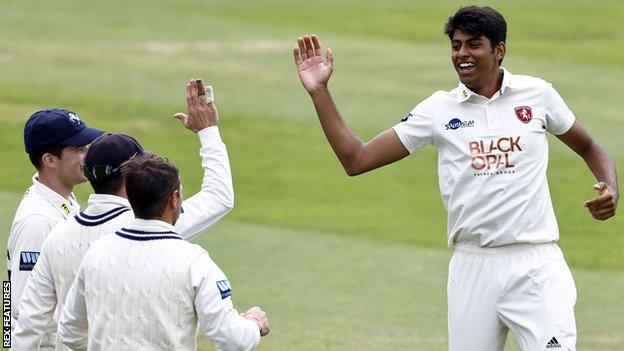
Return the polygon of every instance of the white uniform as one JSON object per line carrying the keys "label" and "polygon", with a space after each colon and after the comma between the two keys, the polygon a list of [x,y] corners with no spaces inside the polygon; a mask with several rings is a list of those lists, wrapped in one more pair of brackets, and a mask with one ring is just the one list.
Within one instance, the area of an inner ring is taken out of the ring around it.
{"label": "white uniform", "polygon": [[[74,218],[60,224],[54,228],[45,242],[38,262],[26,287],[20,308],[21,314],[12,341],[15,350],[34,350],[42,341],[44,333],[54,346],[58,314],[62,310],[68,291],[76,276],[78,268],[85,253],[93,242],[103,235],[119,229],[134,219],[128,200],[114,195],[92,194],[89,198],[88,207]],[[201,191],[183,202],[181,215],[176,224],[176,230],[182,238],[187,240],[196,236],[223,217],[233,207],[234,195],[227,150],[220,137],[217,127],[210,127],[198,133],[202,146],[200,153],[204,175]],[[57,339],[56,350],[68,350]]]}
{"label": "white uniform", "polygon": [[37,173],[32,177],[33,185],[28,188],[15,214],[8,241],[7,260],[8,275],[11,282],[11,328],[13,333],[16,326],[19,313],[18,309],[27,280],[39,256],[43,242],[50,231],[57,223],[73,216],[80,211],[80,205],[72,193],[68,200],[37,180]]}
{"label": "white uniform", "polygon": [[218,350],[253,350],[260,340],[259,328],[255,322],[245,319],[233,308],[230,284],[223,273],[200,246],[183,241],[172,226],[162,221],[137,219],[113,234],[107,235],[94,243],[84,257],[75,281],[71,288],[59,321],[59,340],[71,348],[77,350],[196,350],[196,337],[199,325],[204,335],[215,343]]}
{"label": "white uniform", "polygon": [[[573,349],[575,341],[573,310],[576,294],[571,276],[560,251],[553,242],[559,238],[558,228],[550,197],[546,175],[548,156],[547,131],[558,136],[569,130],[576,118],[549,83],[537,78],[512,75],[505,69],[501,90],[490,99],[476,94],[461,84],[450,92],[438,91],[418,105],[393,128],[410,153],[427,144],[433,144],[438,150],[439,185],[444,205],[448,212],[448,244],[457,247],[449,270],[449,330],[450,350],[503,350],[494,342],[476,344],[475,339],[497,340],[498,335],[506,334],[504,328],[511,327],[525,350],[546,350],[559,345]],[[494,281],[505,281],[498,288],[505,289],[505,284],[517,283],[511,275],[515,274],[523,279],[552,266],[554,260],[560,268],[555,279],[543,279],[540,284],[517,284],[514,291],[486,289]],[[491,303],[499,296],[511,297],[524,309],[502,316],[502,306]],[[525,304],[537,295],[540,306],[552,304],[560,308],[546,319]],[[495,258],[499,255],[507,255],[509,265],[503,268]],[[483,315],[500,323],[480,323]],[[479,253],[482,266],[469,259]],[[558,293],[565,303],[553,301]],[[496,273],[483,267],[497,268]],[[532,260],[520,260],[531,255]],[[455,281],[462,281],[459,289]],[[473,294],[461,293],[474,290]]]}

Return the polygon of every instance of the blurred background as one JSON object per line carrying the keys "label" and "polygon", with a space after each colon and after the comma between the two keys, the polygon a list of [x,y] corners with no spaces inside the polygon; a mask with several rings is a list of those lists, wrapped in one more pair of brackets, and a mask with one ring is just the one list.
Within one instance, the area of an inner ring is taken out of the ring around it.
{"label": "blurred background", "polygon": [[[185,109],[184,86],[188,79],[200,77],[214,88],[221,119],[219,128],[229,151],[236,194],[235,210],[194,242],[204,246],[232,281],[234,302],[240,311],[257,304],[268,312],[273,330],[260,344],[260,350],[446,350],[446,273],[451,250],[446,247],[446,217],[438,191],[435,149],[428,147],[394,165],[354,178],[347,177],[322,134],[311,102],[299,81],[291,54],[299,35],[315,33],[334,52],[335,64],[330,86],[344,117],[363,141],[388,128],[434,91],[454,89],[458,82],[450,61],[450,44],[442,29],[446,19],[465,3],[456,1],[388,1],[354,0],[301,2],[284,0],[156,1],[3,0],[0,4],[0,158],[0,229],[5,233],[0,245],[5,248],[14,212],[35,171],[23,149],[22,128],[31,112],[54,105],[76,111],[90,126],[135,135],[145,148],[169,158],[179,166],[187,197],[198,190],[202,177],[197,138],[170,116]],[[591,134],[610,151],[620,169],[624,166],[622,95],[624,80],[624,33],[621,29],[623,1],[573,1],[499,1],[488,3],[506,17],[508,24],[507,56],[503,65],[513,73],[538,76],[552,83]],[[551,137],[549,182],[561,233],[560,241],[577,283],[578,348],[582,350],[624,350],[624,242],[622,214],[605,222],[594,221],[581,204],[595,195],[593,177],[581,159],[559,141]],[[85,183],[75,189],[84,208],[90,189]],[[213,350],[211,343],[199,336],[200,350]],[[518,350],[512,338],[506,350]]]}

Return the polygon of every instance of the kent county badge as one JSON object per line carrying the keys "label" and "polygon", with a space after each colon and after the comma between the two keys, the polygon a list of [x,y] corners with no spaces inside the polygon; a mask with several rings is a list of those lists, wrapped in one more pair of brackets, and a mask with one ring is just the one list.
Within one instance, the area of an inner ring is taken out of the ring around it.
{"label": "kent county badge", "polygon": [[531,107],[525,106],[518,106],[520,107],[515,107],[515,113],[518,119],[522,122],[526,124],[530,122],[532,119],[532,112]]}

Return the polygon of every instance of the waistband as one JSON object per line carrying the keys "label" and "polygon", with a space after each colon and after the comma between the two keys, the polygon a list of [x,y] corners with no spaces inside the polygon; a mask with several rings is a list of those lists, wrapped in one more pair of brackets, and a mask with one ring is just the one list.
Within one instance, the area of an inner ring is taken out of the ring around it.
{"label": "waistband", "polygon": [[530,252],[537,252],[557,254],[563,256],[562,252],[558,245],[554,242],[540,243],[522,243],[493,247],[480,247],[469,244],[461,243],[455,243],[453,246],[455,252],[467,254],[500,256],[520,254]]}

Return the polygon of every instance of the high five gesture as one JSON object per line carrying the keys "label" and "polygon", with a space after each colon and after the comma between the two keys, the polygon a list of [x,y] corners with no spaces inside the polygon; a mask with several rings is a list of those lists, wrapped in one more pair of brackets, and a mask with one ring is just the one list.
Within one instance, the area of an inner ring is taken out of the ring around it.
{"label": "high five gesture", "polygon": [[333,56],[330,48],[327,49],[325,58],[323,58],[319,41],[317,36],[313,34],[312,36],[307,35],[297,38],[298,46],[294,48],[294,57],[297,67],[299,76],[303,85],[308,92],[312,94],[320,88],[326,87],[333,70]]}

